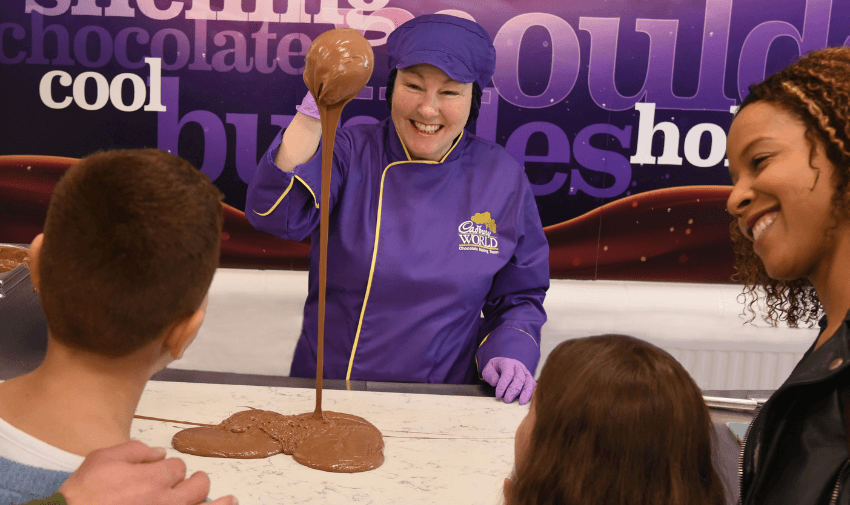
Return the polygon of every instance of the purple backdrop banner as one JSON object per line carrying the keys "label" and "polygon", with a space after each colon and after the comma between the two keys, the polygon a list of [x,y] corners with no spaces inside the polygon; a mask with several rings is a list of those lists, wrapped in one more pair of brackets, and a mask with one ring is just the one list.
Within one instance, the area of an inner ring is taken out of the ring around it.
{"label": "purple backdrop banner", "polygon": [[850,33],[850,0],[789,0],[767,4],[762,0],[640,0],[503,1],[337,0],[5,0],[0,6],[0,53],[4,123],[0,155],[40,155],[78,158],[102,148],[155,146],[190,160],[213,180],[234,208],[243,210],[246,190],[258,158],[281,128],[287,125],[306,90],[301,74],[306,50],[315,36],[335,26],[359,29],[373,45],[377,67],[367,88],[344,110],[343,125],[377,121],[389,115],[384,99],[387,74],[385,44],[388,33],[404,21],[420,14],[443,12],[473,19],[488,29],[497,51],[497,71],[485,92],[476,134],[505,146],[525,167],[533,186],[544,227],[561,224],[621,199],[669,188],[729,185],[724,148],[733,110],[751,85],[812,49],[847,44]]}

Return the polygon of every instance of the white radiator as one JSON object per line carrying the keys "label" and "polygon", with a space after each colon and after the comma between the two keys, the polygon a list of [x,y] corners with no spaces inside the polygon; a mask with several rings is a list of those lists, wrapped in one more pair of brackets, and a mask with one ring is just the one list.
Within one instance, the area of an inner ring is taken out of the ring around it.
{"label": "white radiator", "polygon": [[553,280],[545,305],[550,319],[544,329],[542,351],[546,355],[561,341],[588,335],[606,333],[622,333],[644,339],[664,349],[680,361],[703,390],[772,389],[779,387],[817,336],[817,329],[780,327],[774,328],[759,319],[747,324],[741,315],[743,306],[736,299],[742,288],[736,285],[615,281],[575,281]]}
{"label": "white radiator", "polygon": [[732,351],[671,348],[666,349],[686,368],[702,389],[707,390],[766,389],[775,389],[783,383],[801,357],[803,353],[779,352]]}
{"label": "white radiator", "polygon": [[[760,320],[748,325],[740,318],[741,306],[736,300],[741,288],[733,285],[646,282],[553,280],[545,302],[549,320],[544,327],[540,370],[549,352],[560,342],[568,339],[603,333],[622,333],[645,339],[668,351],[682,363],[702,389],[776,389],[816,337],[817,329],[771,328]],[[281,375],[287,375],[295,344],[301,329],[301,313],[307,290],[307,272],[229,269],[217,270],[210,292],[210,305],[206,320],[197,338],[182,360],[173,364],[173,368]]]}

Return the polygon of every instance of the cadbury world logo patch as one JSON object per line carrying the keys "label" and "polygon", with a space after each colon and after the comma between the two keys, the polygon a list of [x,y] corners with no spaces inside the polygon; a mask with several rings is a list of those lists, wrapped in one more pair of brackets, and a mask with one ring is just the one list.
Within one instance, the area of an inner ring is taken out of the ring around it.
{"label": "cadbury world logo patch", "polygon": [[495,221],[489,212],[475,213],[468,221],[465,221],[459,225],[458,231],[461,242],[459,245],[459,250],[464,251],[476,251],[491,254],[498,254],[498,241],[496,235],[497,226]]}

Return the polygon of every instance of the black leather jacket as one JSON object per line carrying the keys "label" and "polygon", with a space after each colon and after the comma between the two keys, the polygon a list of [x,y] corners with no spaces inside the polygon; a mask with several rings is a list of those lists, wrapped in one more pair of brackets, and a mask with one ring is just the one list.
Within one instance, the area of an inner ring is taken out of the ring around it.
{"label": "black leather jacket", "polygon": [[[845,406],[850,400],[850,344],[848,328],[849,321],[846,317],[844,323],[828,341],[814,352],[814,344],[805,354],[786,381],[769,399],[751,423],[742,451],[741,466],[741,497],[744,505],[826,505],[831,504],[850,505],[850,467],[844,421]],[[826,326],[826,317],[819,322],[822,333]]]}

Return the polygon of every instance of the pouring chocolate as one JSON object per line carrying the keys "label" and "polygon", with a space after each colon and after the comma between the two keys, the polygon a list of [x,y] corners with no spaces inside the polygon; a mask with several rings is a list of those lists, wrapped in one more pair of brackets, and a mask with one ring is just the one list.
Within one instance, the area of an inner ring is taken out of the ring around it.
{"label": "pouring chocolate", "polygon": [[332,472],[358,472],[378,468],[383,462],[383,440],[379,430],[360,417],[332,412],[323,413],[321,408],[322,392],[325,304],[330,193],[334,138],[343,107],[361,91],[371,77],[373,66],[373,52],[367,40],[354,29],[333,29],[318,36],[307,52],[304,79],[318,107],[322,126],[322,184],[320,214],[320,252],[316,408],[313,414],[286,416],[271,411],[251,410],[235,414],[216,427],[189,428],[174,435],[172,445],[179,451],[195,455],[240,458],[267,457],[279,453],[292,454],[297,462],[309,467]]}
{"label": "pouring chocolate", "polygon": [[324,333],[326,298],[328,237],[331,177],[334,141],[337,127],[343,107],[361,91],[371,76],[374,65],[374,56],[368,41],[355,29],[335,29],[323,33],[311,44],[306,56],[304,80],[315,100],[321,117],[323,145],[322,152],[322,185],[320,211],[320,256],[319,281],[318,338],[316,402],[315,417],[322,418],[321,406],[324,352]]}

